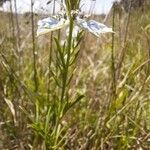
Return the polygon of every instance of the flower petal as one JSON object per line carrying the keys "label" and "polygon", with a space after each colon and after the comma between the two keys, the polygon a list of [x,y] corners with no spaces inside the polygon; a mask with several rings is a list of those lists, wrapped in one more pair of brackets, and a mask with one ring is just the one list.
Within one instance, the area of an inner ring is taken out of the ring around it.
{"label": "flower petal", "polygon": [[88,20],[88,21],[81,19],[77,19],[76,22],[77,25],[82,28],[89,31],[90,32],[96,36],[99,37],[101,34],[109,32],[114,33],[112,30],[112,28],[110,28],[105,25],[94,20]]}
{"label": "flower petal", "polygon": [[38,21],[38,23],[37,36],[38,36],[49,33],[49,32],[54,31],[60,29],[69,24],[69,20],[63,18],[57,19],[53,17],[48,17],[50,18],[46,18]]}

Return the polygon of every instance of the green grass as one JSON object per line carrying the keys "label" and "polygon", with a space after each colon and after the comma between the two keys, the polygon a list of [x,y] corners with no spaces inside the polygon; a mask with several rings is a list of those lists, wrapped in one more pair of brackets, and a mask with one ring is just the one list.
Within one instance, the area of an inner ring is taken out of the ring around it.
{"label": "green grass", "polygon": [[[113,27],[116,33],[112,36],[109,34],[101,36],[99,40],[88,32],[79,34],[75,42],[73,42],[72,34],[73,22],[71,21],[69,27],[69,37],[63,35],[66,30],[57,31],[45,36],[38,38],[34,37],[33,31],[37,29],[32,26],[37,23],[38,17],[34,16],[25,19],[22,15],[18,15],[19,28],[16,25],[16,21],[15,17],[8,13],[0,13],[0,17],[4,21],[0,21],[0,109],[0,149],[34,149],[38,150],[51,149],[74,149],[87,150],[85,149],[99,150],[116,149],[114,150],[141,149],[145,150],[150,148],[150,56],[150,39],[149,35],[150,31],[150,11],[148,6],[145,6],[144,11],[138,10],[131,11],[129,15],[122,11],[113,11],[106,23]],[[68,14],[73,5],[68,4]],[[66,39],[66,42],[63,46],[60,41]],[[20,36],[16,33],[19,29]],[[77,0],[76,3],[76,8],[78,7]],[[95,17],[99,21],[100,17]]]}

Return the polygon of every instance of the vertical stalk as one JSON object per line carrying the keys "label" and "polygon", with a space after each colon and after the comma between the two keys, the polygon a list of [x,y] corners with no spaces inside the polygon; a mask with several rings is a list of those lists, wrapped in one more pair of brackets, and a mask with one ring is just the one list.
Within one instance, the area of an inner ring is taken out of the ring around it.
{"label": "vertical stalk", "polygon": [[123,46],[120,53],[118,62],[117,67],[116,79],[119,79],[120,77],[121,68],[124,60],[126,49],[126,45],[128,32],[129,24],[131,15],[131,11],[132,1],[130,1],[129,12],[127,18],[126,26],[125,27],[125,33],[123,42]]}
{"label": "vertical stalk", "polygon": [[47,92],[47,101],[51,100],[50,99],[50,83],[51,71],[50,73],[51,67],[52,55],[52,51],[53,45],[52,47],[53,43],[53,33],[51,33],[50,42],[49,56],[48,65],[49,72],[48,73],[48,79]]}
{"label": "vertical stalk", "polygon": [[[13,61],[11,62],[18,65],[16,65],[17,69],[15,70],[17,70],[20,80],[21,78],[20,79],[21,76],[21,62],[20,49],[19,51],[20,47],[20,42],[21,44],[20,37],[20,32],[19,21],[17,8],[17,4],[16,0],[14,0],[14,4],[15,12],[13,12],[12,1],[12,0],[10,2],[11,15],[12,29],[13,40],[14,39],[15,39],[13,45],[14,50],[15,48],[14,52],[16,55],[17,56],[15,61]],[[10,89],[13,91],[11,91],[14,95],[13,94],[14,100],[14,107],[16,112],[17,124],[16,124],[18,127],[18,131],[23,129],[22,128],[23,126],[22,127],[23,120],[21,116],[21,112],[19,111],[18,110],[18,105],[23,105],[23,101],[21,101],[21,89],[19,87],[15,87],[15,89],[13,84],[17,84],[14,82],[14,78],[13,76],[9,76],[11,77],[10,80],[12,88]],[[15,33],[15,28],[16,30],[16,36]],[[15,98],[17,98],[16,100],[15,102]]]}
{"label": "vertical stalk", "polygon": [[14,5],[15,3],[14,7],[15,5],[15,16],[17,29],[17,39],[18,49],[19,51],[20,43],[20,30],[18,18],[17,5],[16,0],[14,0]]}
{"label": "vertical stalk", "polygon": [[33,62],[34,76],[34,87],[35,85],[34,91],[37,92],[38,90],[38,80],[37,75],[36,60],[36,56],[35,41],[34,26],[34,20],[33,5],[34,4],[33,0],[31,0],[31,16],[32,30],[32,46],[33,58]]}
{"label": "vertical stalk", "polygon": [[[34,78],[34,92],[37,92],[38,90],[38,82],[37,75],[36,60],[36,54],[35,41],[34,26],[34,17],[33,8],[34,2],[35,1],[31,0],[31,17],[32,33],[32,48],[33,58],[33,62]],[[39,103],[37,99],[35,101],[35,117],[36,115],[35,120],[35,122],[38,123],[39,117]],[[36,132],[35,137],[33,143],[33,149],[35,149],[35,148],[38,144],[38,135]]]}
{"label": "vertical stalk", "polygon": [[[48,77],[48,83],[47,87],[48,85],[47,94],[47,101],[51,100],[50,99],[50,83],[51,71],[50,73],[51,67],[52,56],[53,42],[53,32],[51,32],[50,43],[49,56],[48,66],[49,70]],[[53,11],[53,16],[55,13],[55,0],[54,0]]]}
{"label": "vertical stalk", "polygon": [[[112,35],[112,42],[111,57],[111,67],[112,81],[112,86],[111,84],[112,91],[111,89],[112,93],[111,91],[112,97],[112,99],[114,99],[116,95],[116,79],[115,64],[114,49],[114,44],[115,38],[113,32]],[[112,28],[114,32],[115,24],[115,5],[114,3],[113,9],[113,13],[112,24]]]}
{"label": "vertical stalk", "polygon": [[67,43],[67,59],[66,63],[62,77],[62,87],[61,98],[61,102],[63,101],[65,94],[66,90],[67,86],[66,88],[67,84],[68,74],[69,69],[70,57],[71,49],[72,41],[72,37],[73,23],[73,19],[71,15],[71,12],[69,12],[70,23],[69,26],[69,35]]}
{"label": "vertical stalk", "polygon": [[[12,0],[10,0],[10,9],[11,13],[10,11],[10,16],[12,28],[12,36],[14,40],[15,38],[15,31],[14,18],[12,7]],[[13,48],[17,50],[17,47],[13,41]],[[17,53],[17,52],[16,51],[16,53]]]}
{"label": "vertical stalk", "polygon": [[[68,3],[67,7],[68,15],[70,21],[69,26],[69,35],[67,39],[67,46],[65,48],[65,52],[63,57],[65,64],[64,66],[63,64],[63,67],[61,71],[61,83],[62,87],[60,89],[60,100],[58,106],[57,104],[58,108],[57,107],[59,114],[57,117],[57,118],[55,126],[56,133],[57,135],[60,131],[60,126],[59,121],[60,123],[60,118],[62,118],[64,111],[64,105],[66,108],[66,101],[67,103],[67,107],[68,105],[68,100],[67,96],[68,84],[69,75],[70,63],[71,52],[72,42],[72,37],[73,23],[73,19],[71,13],[71,9],[70,5],[71,6],[69,2],[66,3]],[[58,140],[58,136],[56,136],[54,143],[54,145],[58,145],[57,144],[59,139]],[[58,147],[56,146],[57,147],[53,149],[58,149]],[[59,37],[58,35],[58,39],[59,41]],[[64,57],[67,56],[66,58]],[[59,94],[59,91],[58,92]]]}
{"label": "vertical stalk", "polygon": [[18,17],[17,4],[16,0],[14,0],[15,13],[15,17],[17,32],[16,40],[17,46],[16,44],[17,51],[17,55],[18,59],[17,60],[19,61],[17,61],[19,73],[20,76],[21,70],[21,60],[22,62],[21,56],[20,47],[21,43],[20,38],[20,32],[19,21]]}

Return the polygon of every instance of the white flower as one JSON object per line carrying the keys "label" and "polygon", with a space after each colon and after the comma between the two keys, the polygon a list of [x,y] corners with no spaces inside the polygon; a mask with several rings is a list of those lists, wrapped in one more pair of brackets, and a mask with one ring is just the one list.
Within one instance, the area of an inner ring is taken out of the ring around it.
{"label": "white flower", "polygon": [[96,20],[89,20],[87,21],[82,19],[78,19],[77,21],[76,19],[76,24],[83,29],[87,30],[88,31],[98,37],[103,33],[105,33],[109,32],[114,33],[112,30],[112,28],[110,28],[103,24],[95,21]]}
{"label": "white flower", "polygon": [[[66,14],[64,13],[65,14],[60,14],[56,16],[51,17],[40,20],[38,22],[37,36],[39,36],[50,32],[56,30],[60,29],[68,25],[69,24],[69,20]],[[71,13],[75,16],[74,18],[75,28],[78,28],[75,26],[77,26],[83,29],[88,31],[98,37],[103,33],[105,33],[109,32],[114,33],[112,30],[112,28],[107,27],[107,26],[94,20],[88,20],[87,18],[85,19],[81,14],[80,16],[79,11],[75,11],[79,13],[75,14],[74,15],[74,11]],[[79,30],[79,29],[73,31],[77,32],[72,36],[76,36],[76,35]]]}
{"label": "white flower", "polygon": [[50,32],[56,30],[60,29],[69,24],[69,20],[62,18],[58,19],[51,17],[47,18],[46,18],[38,21],[38,23],[37,36],[39,36]]}

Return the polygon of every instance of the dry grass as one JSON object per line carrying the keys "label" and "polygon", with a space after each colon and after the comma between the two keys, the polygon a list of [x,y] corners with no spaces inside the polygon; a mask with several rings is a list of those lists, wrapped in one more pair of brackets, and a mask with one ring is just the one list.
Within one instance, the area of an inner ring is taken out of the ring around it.
{"label": "dry grass", "polygon": [[[48,75],[50,43],[50,36],[35,38],[35,65],[33,68],[33,60],[32,25],[30,15],[28,19],[23,16],[19,16],[19,29],[16,26],[15,16],[1,12],[0,15],[1,20],[0,25],[0,106],[0,149],[63,149],[67,149],[84,150],[89,149],[96,150],[100,149],[102,150],[113,149],[117,150],[134,149],[141,149],[145,150],[150,148],[150,65],[150,35],[150,12],[147,5],[143,11],[139,10],[132,11],[129,19],[129,15],[122,11],[116,11],[114,15],[114,28],[115,32],[113,46],[114,47],[113,56],[114,62],[112,60],[112,38],[111,34],[104,35],[99,39],[97,39],[89,33],[86,32],[80,44],[80,52],[75,63],[76,69],[74,75],[67,92],[70,102],[75,100],[77,95],[85,95],[82,99],[67,111],[62,118],[56,117],[60,115],[57,109],[57,104],[59,89],[53,77]],[[53,63],[57,55],[57,47],[53,42],[53,48],[52,55],[53,59],[51,65],[52,69],[58,69]],[[36,67],[37,73],[37,78],[36,83],[38,87],[35,93],[35,80],[34,76],[35,72],[34,67]],[[48,85],[50,85],[50,101],[47,100],[47,93]],[[108,19],[107,24],[111,24],[112,20],[112,14]],[[64,37],[64,31],[61,31],[61,37]],[[53,36],[57,37],[59,33],[55,32]],[[35,23],[38,17],[34,17]],[[16,34],[19,30],[20,35]],[[112,63],[115,65],[112,69]],[[50,112],[53,114],[48,114]]]}

